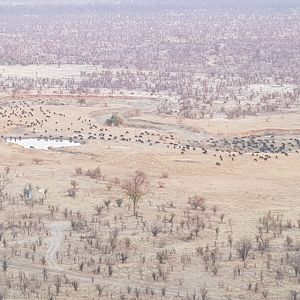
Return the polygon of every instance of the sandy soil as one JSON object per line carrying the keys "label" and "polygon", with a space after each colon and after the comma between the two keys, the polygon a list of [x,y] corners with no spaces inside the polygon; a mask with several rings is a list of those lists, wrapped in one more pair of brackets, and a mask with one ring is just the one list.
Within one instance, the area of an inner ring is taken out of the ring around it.
{"label": "sandy soil", "polygon": [[[33,230],[18,229],[18,237],[13,238],[8,227],[5,233],[8,246],[0,246],[1,257],[9,256],[10,265],[9,270],[15,277],[20,269],[43,282],[41,258],[46,257],[45,266],[51,276],[64,275],[79,282],[79,290],[75,291],[70,282],[64,286],[57,299],[99,299],[94,285],[98,283],[105,285],[105,297],[119,299],[129,286],[140,289],[144,298],[162,298],[162,289],[167,288],[165,297],[187,299],[187,294],[200,293],[205,284],[209,292],[209,299],[263,299],[262,292],[267,290],[271,299],[284,299],[291,289],[297,289],[297,281],[292,275],[292,270],[285,266],[288,275],[279,284],[274,278],[286,235],[292,236],[295,244],[300,240],[296,221],[300,219],[299,203],[300,185],[300,154],[296,152],[286,153],[270,153],[267,161],[249,153],[236,154],[223,152],[221,160],[219,151],[209,149],[206,155],[201,148],[187,150],[169,145],[171,139],[179,145],[185,145],[189,140],[252,135],[277,135],[286,139],[300,134],[300,115],[298,110],[288,113],[231,120],[220,119],[206,120],[190,120],[156,116],[145,108],[139,115],[125,118],[122,127],[104,127],[104,120],[114,112],[124,113],[135,110],[135,99],[96,99],[91,106],[78,105],[76,98],[62,101],[66,105],[51,105],[45,96],[40,99],[15,100],[15,105],[3,100],[1,112],[6,114],[0,119],[1,136],[6,137],[59,137],[76,139],[80,130],[83,144],[79,147],[47,150],[27,149],[4,141],[0,141],[1,168],[9,167],[12,180],[5,190],[7,196],[0,214],[3,224],[8,224],[9,220],[42,224]],[[234,243],[242,238],[249,238],[254,245],[260,218],[268,211],[284,215],[284,222],[291,219],[294,226],[277,239],[271,239],[271,247],[268,252],[273,258],[271,270],[265,270],[266,253],[260,255],[255,246],[252,250],[254,257],[247,261],[247,266],[236,257],[236,250],[228,246],[228,236],[232,235]],[[128,261],[123,264],[118,261],[113,263],[114,272],[110,278],[107,274],[108,266],[108,256],[100,251],[100,256],[87,241],[92,227],[102,244],[113,227],[122,228],[119,237],[117,251],[124,250],[124,241],[128,236],[131,241]],[[121,182],[133,175],[135,170],[145,171],[151,184],[151,190],[138,205],[139,218],[132,216],[132,208],[120,185],[111,184],[116,176]],[[208,247],[219,247],[218,275],[204,270],[202,259],[196,255],[196,247]],[[206,226],[198,237],[188,238],[190,228],[186,224],[180,232],[180,220],[186,220],[186,214],[204,219]],[[148,224],[160,222],[171,214],[175,215],[174,233],[170,233],[171,226],[165,224],[161,233],[154,238],[141,221],[146,220]],[[188,203],[188,197],[200,195],[206,198],[206,212],[192,210]],[[104,177],[99,181],[84,175],[75,175],[75,168],[92,169],[99,166]],[[27,204],[19,197],[28,182],[34,187],[34,205]],[[162,265],[156,259],[158,251],[175,251]],[[75,198],[67,197],[71,180],[76,180],[79,186]],[[89,225],[80,230],[71,230],[70,225],[73,220],[84,220]],[[101,217],[97,215],[94,207],[108,200],[112,201],[110,208],[104,208]],[[97,260],[103,256],[100,274],[94,274],[91,259]],[[167,275],[167,279],[153,280],[153,273],[160,267]],[[24,297],[23,293],[4,288],[10,299]],[[233,270],[239,265],[243,268],[242,276],[233,280]],[[50,189],[46,197],[41,196],[36,190],[36,186]],[[259,283],[259,292],[246,290],[249,283]],[[43,241],[33,253],[32,246],[40,236]],[[41,282],[40,296],[50,294]],[[116,206],[115,199],[124,198],[123,207]],[[264,270],[264,282],[259,281],[259,271]],[[13,249],[18,249],[22,255],[9,255]],[[86,258],[84,270],[80,271],[79,264]],[[63,211],[72,211],[73,215],[65,217]],[[226,259],[232,250],[233,262]],[[127,299],[137,299],[133,292]],[[147,296],[146,287],[154,293]],[[218,221],[222,213],[225,217],[223,221]],[[217,212],[213,213],[214,205],[218,207]],[[68,246],[72,251],[68,257]],[[216,227],[220,232],[216,237]],[[233,298],[223,298],[229,294]],[[106,136],[101,139],[102,132]]]}

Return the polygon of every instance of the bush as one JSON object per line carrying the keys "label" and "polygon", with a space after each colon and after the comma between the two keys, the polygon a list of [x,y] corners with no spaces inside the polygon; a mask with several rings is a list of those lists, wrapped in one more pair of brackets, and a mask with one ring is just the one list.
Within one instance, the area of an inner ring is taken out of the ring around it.
{"label": "bush", "polygon": [[105,121],[105,125],[110,126],[119,126],[123,124],[123,119],[117,115],[115,114],[113,114],[110,118]]}
{"label": "bush", "polygon": [[100,167],[96,167],[95,169],[88,169],[85,173],[85,175],[90,177],[91,179],[100,180],[101,180],[102,176],[101,170]]}
{"label": "bush", "polygon": [[205,208],[205,203],[206,201],[204,197],[200,196],[192,196],[194,197],[189,197],[188,200],[188,204],[190,204],[190,205],[193,210],[198,210],[196,209],[200,208],[204,211],[206,207]]}
{"label": "bush", "polygon": [[243,240],[238,241],[236,245],[236,249],[238,253],[239,258],[245,261],[249,253],[252,248],[252,244],[250,240],[246,239],[241,239]]}

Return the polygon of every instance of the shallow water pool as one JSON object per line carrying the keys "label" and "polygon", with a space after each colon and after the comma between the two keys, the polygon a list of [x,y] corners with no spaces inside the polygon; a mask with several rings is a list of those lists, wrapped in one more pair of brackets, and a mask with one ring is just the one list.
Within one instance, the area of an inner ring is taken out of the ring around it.
{"label": "shallow water pool", "polygon": [[40,139],[33,138],[23,139],[16,139],[12,138],[14,139],[8,139],[6,140],[7,142],[17,144],[25,148],[30,149],[34,148],[35,149],[39,149],[46,150],[50,148],[69,147],[76,147],[81,145],[80,143],[76,142],[72,142],[68,140]]}

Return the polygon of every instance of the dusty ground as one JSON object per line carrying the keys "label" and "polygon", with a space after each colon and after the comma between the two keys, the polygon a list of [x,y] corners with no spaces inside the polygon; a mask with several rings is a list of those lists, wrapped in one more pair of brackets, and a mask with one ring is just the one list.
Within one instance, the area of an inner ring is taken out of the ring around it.
{"label": "dusty ground", "polygon": [[[278,114],[243,118],[236,120],[217,119],[209,120],[190,120],[155,116],[151,98],[95,97],[89,105],[79,105],[76,97],[52,100],[48,95],[31,99],[2,99],[0,127],[3,139],[0,143],[1,168],[10,167],[9,176],[12,180],[5,190],[6,195],[0,212],[2,239],[0,250],[1,257],[7,257],[9,262],[8,269],[5,273],[1,271],[1,288],[9,300],[26,298],[54,299],[56,276],[61,276],[63,285],[56,299],[94,299],[109,297],[117,299],[159,298],[201,299],[201,292],[208,289],[208,299],[280,299],[289,299],[291,290],[297,291],[299,277],[293,275],[293,268],[279,260],[286,260],[285,236],[293,238],[293,245],[299,245],[299,232],[300,156],[296,148],[285,153],[263,153],[261,158],[251,153],[222,152],[209,148],[208,153],[202,153],[207,139],[233,138],[248,135],[274,135],[285,141],[300,135],[300,108]],[[57,137],[77,139],[84,143],[79,147],[46,150],[28,149],[6,142],[5,137]],[[122,190],[122,182],[134,174],[135,169],[144,171],[149,178],[151,189],[138,205],[138,215],[133,217],[132,206]],[[283,233],[275,237],[268,232],[263,234],[270,239],[270,247],[264,252],[258,251],[255,237],[258,233],[259,221],[268,211],[272,211],[271,216],[282,215]],[[244,263],[238,258],[235,244],[242,238],[250,239],[252,244],[251,254]],[[104,127],[104,121],[115,111],[124,117],[124,124],[119,127]],[[188,203],[188,198],[197,195],[204,196],[206,210],[193,210]],[[34,196],[32,201],[25,201],[20,196],[27,183],[32,183]],[[84,175],[87,169],[101,168],[101,178],[93,179]],[[113,252],[110,247],[110,237],[114,229],[118,230],[117,246]],[[78,186],[75,198],[67,196],[71,180],[75,180]],[[181,149],[189,141],[201,141],[203,148]],[[215,264],[196,251],[201,246],[210,258],[213,251],[217,258]],[[157,223],[161,226],[159,234],[155,238],[151,233],[151,226]],[[205,224],[197,235],[195,231],[196,218]],[[167,257],[161,264],[157,258],[157,253],[167,251]],[[116,258],[125,251],[128,257],[124,264]],[[43,276],[43,257],[48,276],[47,281]],[[103,204],[103,211],[98,216],[95,207]],[[96,283],[105,288],[102,295],[96,289]],[[119,198],[125,199],[119,208],[114,201]],[[27,281],[25,289],[20,271],[24,272]],[[137,115],[127,116],[138,107],[141,111]],[[279,280],[276,276],[279,267],[284,275]],[[36,190],[49,188],[46,196]],[[75,168],[83,169],[83,175],[75,174]],[[166,220],[174,213],[174,224]],[[79,285],[77,292],[71,283],[76,281]],[[238,267],[242,269],[240,276],[234,275]],[[229,235],[234,240],[231,248],[228,241]],[[111,265],[114,272],[109,277],[108,270]],[[111,199],[111,204],[106,207],[103,202]],[[287,227],[288,219],[293,224]],[[131,242],[126,246],[127,238]],[[81,262],[85,266],[80,270]],[[11,288],[7,282],[13,282]]]}

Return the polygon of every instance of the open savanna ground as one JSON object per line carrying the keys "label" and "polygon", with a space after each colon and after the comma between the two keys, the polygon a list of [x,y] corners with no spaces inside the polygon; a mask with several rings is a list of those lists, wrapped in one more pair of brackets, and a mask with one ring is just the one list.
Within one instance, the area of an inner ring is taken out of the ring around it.
{"label": "open savanna ground", "polygon": [[[152,98],[122,98],[96,97],[91,104],[79,104],[77,97],[56,99],[46,96],[36,99],[3,99],[1,106],[1,203],[0,251],[2,260],[1,291],[7,299],[35,298],[42,299],[106,299],[162,299],[297,299],[299,279],[300,216],[298,207],[300,190],[299,113],[296,108],[291,112],[255,116],[234,120],[219,118],[211,120],[193,120],[156,115]],[[54,148],[46,150],[27,149],[13,143],[33,136],[43,142],[51,139],[77,141],[82,144],[78,147]],[[109,126],[104,122],[117,112],[122,121],[120,126]]]}

